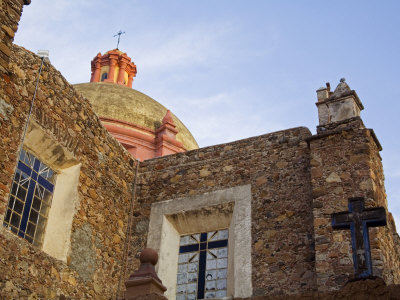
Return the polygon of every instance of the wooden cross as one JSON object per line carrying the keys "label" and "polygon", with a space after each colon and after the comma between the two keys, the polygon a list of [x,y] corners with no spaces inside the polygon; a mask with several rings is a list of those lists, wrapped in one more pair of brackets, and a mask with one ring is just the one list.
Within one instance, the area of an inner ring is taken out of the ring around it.
{"label": "wooden cross", "polygon": [[118,48],[120,41],[120,36],[123,34],[125,34],[125,32],[122,32],[121,29],[116,35],[115,33],[114,37],[118,36],[117,47],[116,49],[118,49]]}
{"label": "wooden cross", "polygon": [[350,229],[351,233],[352,248],[353,254],[353,261],[355,272],[355,278],[364,278],[373,275],[372,270],[372,264],[368,229],[369,227],[386,226],[386,211],[384,207],[369,208],[365,209],[364,204],[364,197],[356,197],[354,198],[349,198],[348,204],[349,212],[332,213],[332,225],[333,229]]}

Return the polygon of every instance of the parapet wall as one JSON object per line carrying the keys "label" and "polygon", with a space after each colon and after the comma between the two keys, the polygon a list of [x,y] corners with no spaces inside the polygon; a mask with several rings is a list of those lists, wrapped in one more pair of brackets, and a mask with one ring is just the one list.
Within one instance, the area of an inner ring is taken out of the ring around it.
{"label": "parapet wall", "polygon": [[[138,190],[135,204],[133,230],[133,255],[146,246],[151,205],[164,200],[194,196],[244,185],[251,185],[251,250],[253,295],[278,294],[294,294],[300,290],[310,291],[316,288],[314,265],[312,207],[309,162],[309,151],[306,139],[312,135],[307,128],[294,128],[227,144],[219,145],[155,159],[141,163],[138,178]],[[132,257],[131,270],[136,269],[138,265],[138,260]]]}

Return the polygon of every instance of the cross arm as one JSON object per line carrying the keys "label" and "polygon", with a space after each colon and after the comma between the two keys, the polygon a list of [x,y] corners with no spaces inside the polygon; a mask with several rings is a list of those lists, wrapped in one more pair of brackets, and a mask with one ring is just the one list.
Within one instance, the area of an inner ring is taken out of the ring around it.
{"label": "cross arm", "polygon": [[367,226],[370,227],[384,226],[387,224],[386,217],[386,211],[384,207],[376,207],[374,208],[369,208],[365,209],[362,213],[362,220],[366,222]]}
{"label": "cross arm", "polygon": [[339,212],[341,213],[336,213],[332,214],[332,225],[333,229],[349,229],[353,221],[352,216],[352,214],[347,212]]}

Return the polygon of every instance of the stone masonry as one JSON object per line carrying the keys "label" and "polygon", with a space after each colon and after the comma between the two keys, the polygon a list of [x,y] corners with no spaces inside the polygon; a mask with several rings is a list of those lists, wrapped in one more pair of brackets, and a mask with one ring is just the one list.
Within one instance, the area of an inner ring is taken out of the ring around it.
{"label": "stone masonry", "polygon": [[[137,201],[134,212],[133,235],[134,253],[146,246],[147,229],[151,204],[155,202],[190,195],[202,194],[210,191],[242,185],[251,184],[252,204],[252,278],[254,295],[279,294],[294,294],[300,290],[309,291],[316,289],[316,278],[314,270],[314,249],[312,217],[312,204],[309,163],[309,149],[307,140],[311,135],[308,129],[300,127],[218,146],[209,147],[184,153],[146,161],[140,165]],[[132,270],[138,267],[136,258],[131,265]]]}
{"label": "stone masonry", "polygon": [[[366,197],[366,207],[382,206],[387,208],[386,196],[383,184],[384,179],[381,161],[379,154],[380,146],[375,137],[372,130],[366,129],[359,117],[337,124],[336,130],[331,130],[310,139],[311,161],[311,177],[313,200],[313,205],[317,280],[319,289],[326,290],[341,287],[353,274],[353,264],[351,254],[350,230],[333,231],[331,224],[331,213],[346,211],[348,206],[347,199],[351,197]],[[383,277],[388,284],[399,283],[400,279],[399,266],[400,261],[399,240],[392,217],[389,213],[387,227],[369,228],[372,253],[373,269],[374,275]]]}
{"label": "stone masonry", "polygon": [[[312,136],[307,128],[299,127],[234,142],[148,160],[139,165],[105,129],[89,103],[49,63],[44,62],[25,146],[41,159],[49,158],[61,175],[64,169],[73,165],[78,170],[76,183],[66,184],[76,196],[67,198],[63,204],[72,204],[73,209],[70,222],[64,240],[54,238],[53,245],[62,244],[67,253],[65,257],[54,255],[51,249],[36,247],[15,235],[4,226],[0,226],[0,299],[113,299],[123,294],[123,283],[139,266],[139,252],[146,247],[152,204],[173,199],[200,199],[202,195],[218,195],[217,191],[247,186],[250,196],[246,200],[251,208],[251,292],[248,299],[278,299],[325,296],[353,295],[352,287],[364,291],[363,295],[390,297],[398,294],[398,286],[389,286],[400,283],[400,242],[392,216],[387,212],[387,226],[369,229],[374,274],[383,279],[345,284],[354,277],[350,232],[346,230],[332,231],[332,213],[347,211],[348,197],[365,197],[365,207],[387,207],[380,153],[381,147],[373,131],[365,127],[360,117],[363,107],[356,93],[343,80],[333,93],[328,86],[317,91],[320,120],[316,135]],[[0,0],[1,41],[0,50],[0,222],[3,223],[19,153],[22,136],[42,59],[25,49],[11,44],[25,1],[19,0]],[[232,209],[232,203],[204,209],[203,214],[227,215]],[[42,138],[34,143],[30,140],[35,129]],[[44,144],[52,147],[50,153]],[[175,271],[167,276],[177,276]]]}
{"label": "stone masonry", "polygon": [[[250,184],[252,203],[252,270],[253,296],[295,294],[300,292],[337,290],[354,277],[350,230],[332,231],[332,213],[346,211],[349,197],[366,197],[366,207],[387,206],[380,152],[381,147],[372,130],[365,128],[357,110],[343,110],[339,108],[331,111],[341,113],[342,121],[322,123],[313,137],[306,128],[296,128],[222,145],[204,148],[177,155],[146,161],[140,165],[137,204],[134,214],[133,237],[137,249],[145,247],[151,205],[156,202],[193,195],[198,195],[226,188]],[[374,275],[382,277],[387,284],[398,284],[400,280],[400,246],[393,219],[388,211],[388,226],[369,229]],[[351,97],[356,95],[343,80],[338,89],[340,93],[330,93],[335,103],[341,102],[340,96],[346,97],[346,105],[351,104]],[[133,259],[131,268],[137,268],[137,260]]]}
{"label": "stone masonry", "polygon": [[[79,95],[57,70],[45,62],[40,80],[32,118],[53,141],[66,151],[71,153],[80,164],[79,182],[76,187],[78,198],[72,223],[67,261],[56,259],[18,237],[2,226],[0,230],[0,299],[10,299],[36,297],[48,299],[63,297],[74,299],[107,299],[115,297],[120,281],[123,287],[124,248],[130,203],[132,199],[132,185],[136,163],[126,151],[107,131],[93,112],[89,103]],[[32,53],[20,47],[14,46],[11,56],[10,65],[11,72],[0,80],[0,133],[1,137],[0,146],[0,215],[2,220],[7,206],[12,180],[16,165],[21,137],[34,90],[41,59]]]}
{"label": "stone masonry", "polygon": [[0,45],[0,72],[3,73],[8,71],[8,65],[10,58],[13,39],[18,27],[18,23],[20,19],[22,13],[22,9],[24,4],[26,5],[30,4],[31,0],[1,0],[0,3],[1,10],[0,11],[0,22],[1,26],[0,35],[1,40]]}

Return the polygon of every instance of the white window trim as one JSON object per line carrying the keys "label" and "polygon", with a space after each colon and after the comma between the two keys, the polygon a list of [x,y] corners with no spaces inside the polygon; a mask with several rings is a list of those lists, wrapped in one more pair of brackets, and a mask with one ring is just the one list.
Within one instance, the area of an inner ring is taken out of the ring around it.
{"label": "white window trim", "polygon": [[[29,123],[23,146],[27,151],[31,153],[57,173],[56,180],[54,184],[54,190],[43,240],[42,251],[55,258],[66,262],[70,246],[70,238],[73,218],[79,206],[78,188],[81,165],[71,152],[57,142],[55,138],[45,130],[32,119]],[[9,231],[2,226],[4,231]],[[21,238],[16,235],[15,238]]]}
{"label": "white window trim", "polygon": [[[251,185],[244,185],[199,195],[167,200],[162,202],[154,203],[151,208],[150,220],[147,246],[156,250],[159,254],[159,261],[156,268],[158,275],[167,289],[165,294],[168,299],[176,299],[176,283],[178,260],[179,241],[181,235],[198,232],[210,231],[229,227],[228,262],[228,297],[251,297],[252,293],[251,235]],[[217,214],[211,215],[209,219],[205,219],[202,210],[207,210],[216,205],[233,203],[233,211],[227,214],[225,218]],[[185,225],[175,221],[183,218],[175,217],[182,214],[190,214],[190,221]]]}

